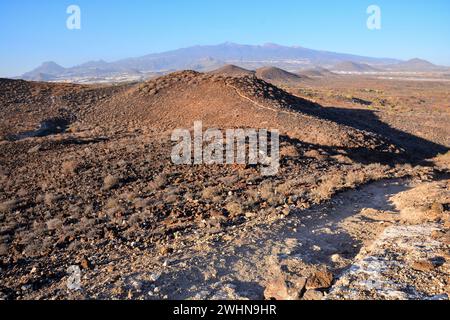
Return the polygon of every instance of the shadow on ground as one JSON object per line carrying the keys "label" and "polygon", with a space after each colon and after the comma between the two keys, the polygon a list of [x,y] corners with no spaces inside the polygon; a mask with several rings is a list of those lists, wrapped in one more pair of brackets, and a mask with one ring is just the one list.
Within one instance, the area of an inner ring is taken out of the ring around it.
{"label": "shadow on ground", "polygon": [[436,143],[392,127],[379,119],[376,111],[363,109],[352,109],[336,107],[323,107],[317,104],[315,108],[308,107],[306,108],[302,107],[303,101],[300,97],[293,109],[295,110],[310,115],[335,122],[339,124],[345,125],[356,129],[374,133],[387,138],[395,144],[405,150],[409,158],[413,162],[418,163],[426,159],[429,159],[449,151],[449,147]]}
{"label": "shadow on ground", "polygon": [[[234,293],[243,298],[260,299],[263,295],[265,281],[270,273],[268,259],[272,257],[281,265],[285,261],[298,261],[299,266],[326,266],[338,274],[348,266],[335,267],[331,255],[338,254],[348,260],[347,266],[360,251],[363,244],[362,237],[354,236],[360,232],[365,233],[371,222],[361,223],[365,217],[359,214],[364,207],[378,210],[396,212],[396,208],[389,199],[395,194],[408,190],[409,186],[405,180],[391,180],[378,182],[336,195],[333,200],[306,210],[297,211],[287,218],[274,223],[272,225],[262,224],[253,228],[251,234],[244,235],[244,243],[224,243],[220,242],[212,244],[208,252],[195,252],[191,254],[184,252],[182,258],[173,260],[173,267],[159,279],[158,284],[169,299],[206,298],[227,296],[230,283]],[[356,230],[343,225],[344,220],[354,217],[360,221],[352,226],[361,226],[366,229]],[[371,223],[378,224],[378,220]],[[186,267],[179,268],[180,264]]]}

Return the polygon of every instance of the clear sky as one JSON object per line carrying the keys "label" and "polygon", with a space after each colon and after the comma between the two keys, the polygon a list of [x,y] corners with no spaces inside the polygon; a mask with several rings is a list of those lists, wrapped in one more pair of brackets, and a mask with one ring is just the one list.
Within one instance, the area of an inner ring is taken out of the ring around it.
{"label": "clear sky", "polygon": [[[14,76],[30,70],[45,61],[54,61],[66,67],[92,60],[103,59],[109,61],[200,44],[216,44],[228,41],[245,44],[260,44],[271,42],[286,45],[298,45],[310,48],[378,57],[388,57],[404,59],[420,57],[438,64],[450,65],[450,0],[246,0],[69,0],[0,0],[0,76]],[[366,27],[367,7],[375,3],[381,8],[382,20],[381,30],[370,30]],[[81,8],[81,30],[70,30],[66,29],[67,7],[73,3]]]}

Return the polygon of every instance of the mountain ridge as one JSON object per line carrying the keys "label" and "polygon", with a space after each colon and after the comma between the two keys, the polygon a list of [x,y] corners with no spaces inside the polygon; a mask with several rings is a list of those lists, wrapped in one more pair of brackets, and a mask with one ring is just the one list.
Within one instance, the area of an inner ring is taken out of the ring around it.
{"label": "mountain ridge", "polygon": [[400,69],[411,67],[423,70],[437,70],[441,68],[427,61],[418,59],[407,61],[396,60],[398,59],[368,57],[343,53],[310,49],[299,46],[284,46],[272,43],[268,43],[261,45],[249,45],[226,42],[218,45],[198,45],[164,52],[147,54],[139,57],[127,58],[109,62],[103,60],[91,61],[71,67],[65,68],[53,62],[46,62],[32,71],[25,73],[18,78],[29,80],[41,79],[43,75],[50,79],[69,79],[79,77],[106,77],[124,74],[128,74],[145,77],[145,73],[164,72],[189,69],[202,72],[214,70],[228,64],[251,70],[270,66],[284,69],[292,73],[302,68],[323,67],[332,67],[341,63],[349,61],[353,63],[366,64],[376,68],[380,67],[389,66],[395,69],[398,64]]}

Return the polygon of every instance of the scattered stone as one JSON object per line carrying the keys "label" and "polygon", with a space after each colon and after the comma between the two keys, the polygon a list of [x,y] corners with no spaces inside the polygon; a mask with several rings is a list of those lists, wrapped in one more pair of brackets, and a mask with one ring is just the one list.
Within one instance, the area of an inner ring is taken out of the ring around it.
{"label": "scattered stone", "polygon": [[278,278],[271,281],[267,284],[264,292],[264,296],[265,300],[299,300],[300,296],[300,291],[294,287],[290,287],[283,277]]}
{"label": "scattered stone", "polygon": [[25,291],[30,291],[32,289],[32,285],[30,284],[25,284],[27,285],[22,285],[21,288],[21,290],[27,292]]}
{"label": "scattered stone", "polygon": [[41,147],[41,145],[37,145],[31,148],[27,151],[30,154],[35,153],[40,151]]}
{"label": "scattered stone", "polygon": [[323,293],[319,291],[315,290],[307,290],[303,296],[302,299],[305,300],[322,300],[324,297]]}
{"label": "scattered stone", "polygon": [[152,273],[149,278],[151,278],[149,279],[153,282],[155,282],[161,277],[161,273]]}
{"label": "scattered stone", "polygon": [[411,266],[414,270],[424,272],[429,272],[434,270],[435,269],[435,265],[430,261],[424,260],[420,260],[422,261],[417,261],[413,262],[412,266]]}
{"label": "scattered stone", "polygon": [[91,263],[87,258],[83,258],[80,262],[80,267],[81,265],[82,269],[86,270],[93,269],[93,265]]}
{"label": "scattered stone", "polygon": [[331,261],[335,263],[339,263],[342,262],[342,257],[338,254],[333,254],[331,257]]}
{"label": "scattered stone", "polygon": [[306,289],[326,289],[330,287],[331,287],[333,280],[333,275],[331,272],[324,270],[326,271],[317,271],[312,274],[308,279],[306,285]]}
{"label": "scattered stone", "polygon": [[165,246],[164,246],[162,247],[161,247],[159,251],[160,255],[165,256],[169,255],[169,254],[173,253],[173,249],[169,247]]}

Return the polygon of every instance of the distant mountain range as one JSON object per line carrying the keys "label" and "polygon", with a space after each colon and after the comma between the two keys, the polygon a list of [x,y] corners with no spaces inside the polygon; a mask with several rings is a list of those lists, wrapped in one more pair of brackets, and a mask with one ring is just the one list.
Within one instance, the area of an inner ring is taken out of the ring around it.
{"label": "distant mountain range", "polygon": [[414,59],[406,62],[394,59],[368,57],[309,49],[301,47],[288,47],[275,44],[253,45],[243,45],[228,42],[223,44],[206,46],[195,46],[161,53],[151,54],[140,57],[124,59],[112,62],[107,62],[102,60],[89,62],[73,67],[65,68],[53,62],[46,62],[37,68],[17,78],[28,80],[49,81],[87,79],[99,79],[116,78],[122,76],[126,79],[142,79],[176,70],[189,69],[200,71],[208,71],[216,69],[228,64],[232,64],[244,68],[253,70],[263,67],[271,66],[285,69],[291,72],[320,67],[335,71],[350,72],[370,72],[382,70],[397,71],[435,71],[443,68],[424,60]]}

